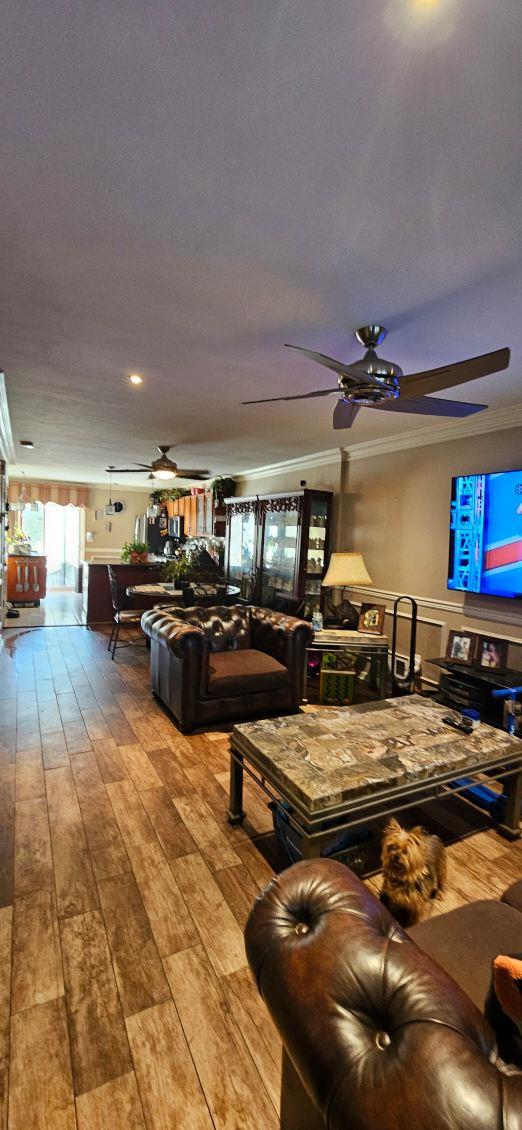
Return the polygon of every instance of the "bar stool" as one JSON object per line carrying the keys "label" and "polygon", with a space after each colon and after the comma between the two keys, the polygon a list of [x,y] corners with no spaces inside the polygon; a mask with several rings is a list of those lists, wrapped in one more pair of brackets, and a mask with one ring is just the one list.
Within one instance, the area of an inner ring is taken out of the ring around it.
{"label": "bar stool", "polygon": [[108,646],[108,650],[112,650],[111,657],[114,661],[116,647],[122,647],[142,643],[147,644],[147,637],[128,639],[122,643],[118,644],[118,639],[121,626],[128,627],[140,626],[141,617],[145,609],[121,608],[121,596],[116,576],[112,567],[108,565],[109,582],[114,615],[114,621]]}

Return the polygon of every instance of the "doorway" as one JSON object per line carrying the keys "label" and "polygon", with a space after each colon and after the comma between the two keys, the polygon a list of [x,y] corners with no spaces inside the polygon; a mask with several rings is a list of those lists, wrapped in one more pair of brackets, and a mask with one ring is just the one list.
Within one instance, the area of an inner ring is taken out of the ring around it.
{"label": "doorway", "polygon": [[21,516],[21,524],[30,541],[34,551],[45,556],[47,560],[47,589],[78,590],[78,575],[80,560],[80,509],[72,505],[62,506],[52,502],[44,504],[38,503],[29,504],[23,510]]}
{"label": "doorway", "polygon": [[[46,557],[47,571],[47,592],[38,607],[20,608],[16,627],[62,626],[76,625],[82,622],[82,598],[78,590],[79,571],[81,555],[82,513],[79,507],[69,504],[65,506],[50,502],[44,503],[27,503],[19,513],[19,523],[30,541],[33,552]],[[14,621],[6,621],[6,626],[14,627]]]}

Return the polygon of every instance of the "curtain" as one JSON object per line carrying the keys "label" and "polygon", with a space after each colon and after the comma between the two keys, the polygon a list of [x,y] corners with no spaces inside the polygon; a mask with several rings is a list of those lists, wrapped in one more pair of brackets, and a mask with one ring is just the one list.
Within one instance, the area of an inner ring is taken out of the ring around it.
{"label": "curtain", "polygon": [[62,506],[73,505],[84,508],[89,508],[90,502],[90,489],[86,487],[69,485],[64,483],[42,482],[12,479],[9,483],[8,498],[10,503],[20,500],[28,502],[39,502],[43,503],[52,502]]}

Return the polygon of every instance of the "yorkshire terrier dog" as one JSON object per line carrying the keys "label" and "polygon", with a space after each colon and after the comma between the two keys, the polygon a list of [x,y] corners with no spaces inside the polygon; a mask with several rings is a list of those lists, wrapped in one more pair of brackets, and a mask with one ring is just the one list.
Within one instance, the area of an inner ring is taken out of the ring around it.
{"label": "yorkshire terrier dog", "polygon": [[420,919],[432,900],[437,899],[444,890],[446,875],[446,861],[444,844],[436,835],[430,835],[420,826],[407,830],[401,827],[396,818],[391,818],[385,828],[382,842],[381,857],[383,881],[380,899],[402,926],[412,926]]}

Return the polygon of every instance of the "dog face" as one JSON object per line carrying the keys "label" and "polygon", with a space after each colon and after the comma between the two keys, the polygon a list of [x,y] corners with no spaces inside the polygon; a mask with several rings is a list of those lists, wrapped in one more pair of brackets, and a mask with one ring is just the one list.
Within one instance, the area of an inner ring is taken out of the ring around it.
{"label": "dog face", "polygon": [[401,827],[397,820],[392,817],[385,829],[381,854],[383,869],[398,880],[404,880],[420,871],[425,863],[425,850],[424,846],[425,836],[423,830],[419,827],[408,830]]}

